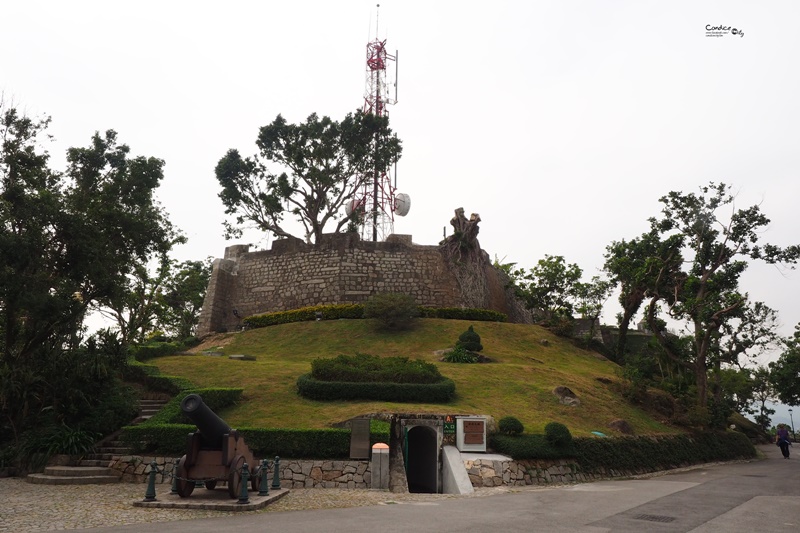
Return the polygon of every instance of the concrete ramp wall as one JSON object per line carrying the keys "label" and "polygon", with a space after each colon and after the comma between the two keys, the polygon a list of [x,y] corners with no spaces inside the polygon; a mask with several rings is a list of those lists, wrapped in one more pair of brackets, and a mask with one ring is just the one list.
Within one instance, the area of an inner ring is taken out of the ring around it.
{"label": "concrete ramp wall", "polygon": [[442,447],[442,492],[446,494],[469,494],[475,492],[468,475],[459,450],[455,446],[447,445]]}

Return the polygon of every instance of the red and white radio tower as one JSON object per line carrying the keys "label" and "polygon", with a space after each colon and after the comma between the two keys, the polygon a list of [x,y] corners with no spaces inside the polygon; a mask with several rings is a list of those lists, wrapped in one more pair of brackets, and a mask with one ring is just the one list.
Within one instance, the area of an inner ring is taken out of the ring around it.
{"label": "red and white radio tower", "polygon": [[[410,197],[406,194],[396,192],[396,168],[393,182],[390,169],[382,167],[377,162],[354,199],[348,204],[346,210],[349,217],[356,208],[363,212],[362,239],[376,241],[385,239],[393,233],[394,215],[405,216],[410,208]],[[376,18],[376,38],[367,44],[366,65],[366,84],[363,111],[381,117],[388,117],[387,105],[397,104],[397,50],[393,56],[386,51],[386,39],[380,41],[377,36],[377,16]],[[389,84],[387,80],[387,66],[390,61],[395,62],[394,91],[394,98],[389,98]],[[373,142],[377,145],[381,140],[377,137]]]}

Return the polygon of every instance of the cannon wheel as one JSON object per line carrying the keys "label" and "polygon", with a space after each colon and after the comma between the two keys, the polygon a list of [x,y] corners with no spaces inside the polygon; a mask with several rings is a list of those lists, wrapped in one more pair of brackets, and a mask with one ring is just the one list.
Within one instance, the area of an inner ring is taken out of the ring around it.
{"label": "cannon wheel", "polygon": [[251,486],[252,492],[258,492],[260,487],[260,472],[258,472],[258,466],[252,468],[250,474]]}
{"label": "cannon wheel", "polygon": [[217,484],[217,480],[208,480],[204,482],[204,485],[207,490],[214,490]]}
{"label": "cannon wheel", "polygon": [[246,458],[238,454],[231,463],[228,479],[228,489],[230,497],[238,499],[240,495],[242,478],[241,471]]}
{"label": "cannon wheel", "polygon": [[187,469],[184,465],[186,458],[185,454],[180,460],[177,472],[178,479],[176,481],[177,491],[180,497],[183,498],[189,497],[192,493],[195,487],[195,482],[187,479]]}

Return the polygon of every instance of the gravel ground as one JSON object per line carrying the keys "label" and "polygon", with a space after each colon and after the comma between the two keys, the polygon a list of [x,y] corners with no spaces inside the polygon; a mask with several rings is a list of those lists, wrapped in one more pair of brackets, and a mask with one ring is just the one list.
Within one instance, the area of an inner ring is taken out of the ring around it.
{"label": "gravel ground", "polygon": [[[26,532],[51,531],[100,527],[138,523],[152,523],[231,515],[236,513],[207,510],[149,509],[134,507],[132,503],[143,498],[146,486],[142,484],[126,484],[61,486],[30,484],[19,478],[0,478],[0,532]],[[333,489],[294,489],[287,495],[259,512],[263,513],[376,505],[439,500],[453,498],[478,497],[518,490],[531,490],[531,488],[496,488],[477,490],[472,496],[462,496],[439,494],[400,494],[381,491]],[[156,491],[169,490],[169,485],[158,485]]]}

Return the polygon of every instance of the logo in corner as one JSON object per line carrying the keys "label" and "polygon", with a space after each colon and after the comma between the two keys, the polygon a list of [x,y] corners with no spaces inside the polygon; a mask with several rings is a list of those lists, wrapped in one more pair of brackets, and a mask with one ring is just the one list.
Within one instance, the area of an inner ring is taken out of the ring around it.
{"label": "logo in corner", "polygon": [[722,25],[716,25],[707,24],[705,27],[706,33],[706,37],[723,37],[727,35],[742,37],[744,36],[744,31],[740,29],[734,27]]}

